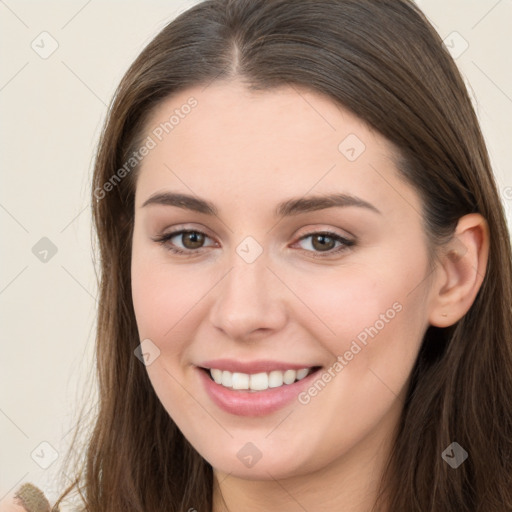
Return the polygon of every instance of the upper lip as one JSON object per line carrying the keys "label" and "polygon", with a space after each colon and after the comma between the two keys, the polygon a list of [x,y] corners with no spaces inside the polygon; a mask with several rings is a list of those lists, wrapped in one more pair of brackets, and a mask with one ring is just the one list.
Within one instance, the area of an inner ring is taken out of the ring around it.
{"label": "upper lip", "polygon": [[300,364],[280,361],[264,360],[244,361],[229,359],[217,359],[213,360],[205,361],[197,365],[197,366],[208,369],[216,369],[249,374],[263,372],[268,372],[277,370],[284,371],[290,369],[299,370],[299,369],[315,367],[320,365]]}

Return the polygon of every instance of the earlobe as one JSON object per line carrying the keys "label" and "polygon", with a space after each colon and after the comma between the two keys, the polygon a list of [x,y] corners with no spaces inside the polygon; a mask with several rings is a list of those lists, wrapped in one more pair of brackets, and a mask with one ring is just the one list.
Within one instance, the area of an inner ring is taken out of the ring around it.
{"label": "earlobe", "polygon": [[481,214],[469,214],[460,218],[452,240],[442,250],[442,254],[439,258],[439,276],[432,288],[430,306],[429,321],[431,325],[439,327],[447,327],[454,324],[465,315],[473,303],[482,284],[486,271],[489,249],[489,232],[487,222]]}

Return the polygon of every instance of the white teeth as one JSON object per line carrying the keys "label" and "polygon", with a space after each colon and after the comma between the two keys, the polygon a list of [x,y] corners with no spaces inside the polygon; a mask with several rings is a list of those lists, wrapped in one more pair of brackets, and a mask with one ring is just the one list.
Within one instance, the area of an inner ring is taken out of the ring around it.
{"label": "white teeth", "polygon": [[210,372],[212,377],[217,384],[221,384],[222,382],[222,374],[223,374],[222,370],[216,369],[211,369]]}
{"label": "white teeth", "polygon": [[306,368],[304,369],[297,370],[297,372],[296,376],[297,380],[301,380],[305,377],[306,377],[309,371],[310,370]]}
{"label": "white teeth", "polygon": [[222,374],[222,379],[221,384],[226,387],[231,387],[232,385],[232,373],[227,371],[223,371]]}
{"label": "white teeth", "polygon": [[287,384],[291,384],[295,381],[296,377],[296,371],[294,370],[287,370],[284,372],[283,379],[284,383]]}
{"label": "white teeth", "polygon": [[255,374],[249,374],[238,372],[233,372],[212,368],[210,374],[215,382],[225,387],[240,390],[262,391],[270,388],[274,388],[294,383],[297,380],[301,380],[307,376],[312,370],[312,368],[306,368],[295,370],[291,369],[284,371],[275,370],[267,373],[263,372]]}
{"label": "white teeth", "polygon": [[248,374],[240,373],[236,372],[232,374],[232,385],[233,389],[249,389],[249,383],[250,379]]}
{"label": "white teeth", "polygon": [[279,387],[283,385],[283,372],[281,371],[271,371],[269,374],[268,382],[268,386],[271,388]]}
{"label": "white teeth", "polygon": [[250,374],[250,381],[249,385],[250,389],[255,390],[263,390],[268,389],[269,385],[269,375],[266,373],[260,373],[256,374]]}

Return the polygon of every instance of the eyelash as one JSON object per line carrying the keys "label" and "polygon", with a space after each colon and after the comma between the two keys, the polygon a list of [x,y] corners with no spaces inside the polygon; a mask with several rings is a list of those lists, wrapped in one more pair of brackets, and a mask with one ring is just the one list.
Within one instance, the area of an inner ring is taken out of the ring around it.
{"label": "eyelash", "polygon": [[[341,242],[341,245],[337,248],[326,251],[313,251],[301,249],[316,258],[325,258],[346,251],[351,247],[355,246],[356,242],[345,238],[335,233],[327,231],[315,231],[304,235],[296,242],[298,242],[312,236],[319,235],[325,236],[332,239],[336,242]],[[206,247],[184,250],[175,246],[169,245],[168,241],[178,235],[182,235],[188,233],[197,233],[209,238],[206,234],[198,230],[178,230],[154,239],[154,241],[166,247],[170,252],[188,257],[192,257]]]}

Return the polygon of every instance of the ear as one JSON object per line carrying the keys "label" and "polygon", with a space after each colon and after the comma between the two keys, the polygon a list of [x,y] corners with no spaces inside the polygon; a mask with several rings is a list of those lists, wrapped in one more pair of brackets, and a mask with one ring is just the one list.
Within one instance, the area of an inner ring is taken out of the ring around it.
{"label": "ear", "polygon": [[469,214],[460,218],[452,240],[442,249],[437,271],[437,278],[432,286],[430,304],[429,321],[431,325],[439,327],[447,327],[454,324],[464,316],[470,308],[474,301],[483,281],[486,271],[489,249],[489,232],[488,225],[484,217],[479,214]]}

